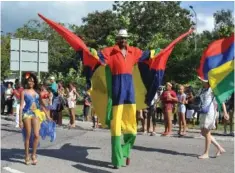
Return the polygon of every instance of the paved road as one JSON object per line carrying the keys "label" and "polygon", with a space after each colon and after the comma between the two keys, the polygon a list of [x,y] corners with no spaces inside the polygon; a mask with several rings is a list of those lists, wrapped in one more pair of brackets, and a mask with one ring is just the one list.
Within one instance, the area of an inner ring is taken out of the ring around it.
{"label": "paved road", "polygon": [[57,138],[55,142],[51,143],[47,140],[41,141],[41,145],[38,151],[38,160],[39,162],[37,166],[27,166],[23,164],[24,159],[24,155],[22,137],[19,129],[16,129],[12,121],[1,119],[1,162],[1,171],[4,173],[33,173],[76,173],[80,172],[101,173],[108,173],[112,172],[129,173],[135,172],[136,173],[153,173],[157,172],[166,173],[170,173],[174,172],[179,173],[206,173],[210,172],[217,173],[232,173],[234,169],[234,145],[233,140],[220,140],[220,143],[224,146],[227,151],[225,154],[217,158],[213,157],[216,151],[212,145],[210,152],[211,158],[206,160],[198,160],[197,156],[203,152],[204,142],[201,138],[194,138],[190,136],[189,138],[163,137],[158,136],[154,137],[138,135],[132,154],[131,165],[117,170],[112,170],[110,163],[111,154],[110,149],[110,133],[106,130],[98,130],[96,131],[84,130],[85,123],[79,122],[80,126],[75,129],[70,130],[61,127],[57,129]]}

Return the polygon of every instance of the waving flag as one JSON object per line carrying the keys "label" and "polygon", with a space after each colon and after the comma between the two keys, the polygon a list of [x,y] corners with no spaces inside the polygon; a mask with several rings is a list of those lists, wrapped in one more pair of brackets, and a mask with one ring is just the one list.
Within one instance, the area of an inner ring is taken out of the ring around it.
{"label": "waving flag", "polygon": [[212,42],[204,52],[200,61],[200,65],[197,71],[198,74],[201,79],[208,80],[216,98],[216,99],[220,106],[234,91],[234,35],[233,33],[230,37],[222,39]]}

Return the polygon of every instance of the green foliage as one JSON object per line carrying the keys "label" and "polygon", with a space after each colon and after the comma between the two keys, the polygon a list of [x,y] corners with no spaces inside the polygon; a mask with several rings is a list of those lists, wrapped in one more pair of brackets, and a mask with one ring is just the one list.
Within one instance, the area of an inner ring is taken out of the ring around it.
{"label": "green foliage", "polygon": [[[84,40],[87,45],[98,50],[105,47],[114,45],[116,41],[115,37],[119,29],[126,28],[130,36],[128,40],[129,45],[136,46],[144,50],[148,49],[165,48],[170,42],[189,29],[193,25],[189,11],[180,7],[180,2],[174,1],[166,1],[162,2],[158,1],[123,1],[125,2],[118,1],[113,3],[113,10],[108,10],[101,12],[96,11],[83,18],[83,23],[80,27],[74,24],[65,24],[68,28]],[[82,76],[82,66],[73,49],[67,44],[65,40],[61,37],[45,23],[38,20],[30,20],[22,27],[17,29],[15,33],[1,36],[1,79],[7,77],[9,73],[10,37],[14,37],[28,39],[33,39],[48,40],[49,44],[49,73],[41,73],[42,80],[46,80],[51,75],[55,75],[57,79],[62,80],[67,84],[72,81],[77,84],[78,89],[84,90],[85,80]],[[199,64],[201,56],[206,47],[214,40],[230,35],[234,31],[233,17],[231,11],[220,10],[214,14],[215,22],[215,30],[211,32],[207,31],[197,35],[193,34],[177,45],[168,60],[165,74],[164,81],[174,81],[181,84],[189,83],[194,86],[198,85],[196,69]],[[197,37],[197,51],[194,50],[194,38]]]}
{"label": "green foliage", "polygon": [[1,80],[3,80],[9,75],[10,71],[10,35],[1,35]]}

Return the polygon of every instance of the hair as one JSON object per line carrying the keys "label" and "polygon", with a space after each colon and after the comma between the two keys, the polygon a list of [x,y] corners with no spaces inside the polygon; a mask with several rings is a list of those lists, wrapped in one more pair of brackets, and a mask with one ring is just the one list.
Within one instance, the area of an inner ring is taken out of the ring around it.
{"label": "hair", "polygon": [[[28,90],[28,82],[31,77],[34,81],[34,89],[37,90],[39,86],[38,85],[38,80],[35,74],[34,74],[30,72],[31,73],[25,73],[23,81],[23,86],[26,90],[26,87]],[[26,78],[26,75],[28,75],[30,76]]]}

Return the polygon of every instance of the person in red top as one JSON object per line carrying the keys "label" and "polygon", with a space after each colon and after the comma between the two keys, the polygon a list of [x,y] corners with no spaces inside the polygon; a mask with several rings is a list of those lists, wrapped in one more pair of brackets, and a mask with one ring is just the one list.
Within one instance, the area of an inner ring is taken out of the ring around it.
{"label": "person in red top", "polygon": [[20,102],[20,97],[21,93],[24,89],[21,84],[22,83],[18,82],[15,84],[16,88],[16,89],[13,90],[13,94],[16,99],[17,104],[16,107],[16,120],[15,118],[16,126],[14,127],[19,128],[19,116]]}
{"label": "person in red top", "polygon": [[178,100],[175,91],[172,90],[172,84],[168,82],[167,81],[166,88],[166,89],[161,96],[161,97],[163,108],[164,117],[165,129],[164,133],[161,135],[165,136],[171,134],[172,130],[172,118],[171,120],[174,105]]}

